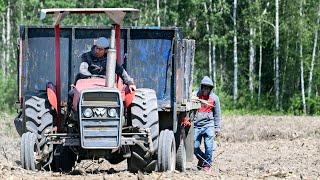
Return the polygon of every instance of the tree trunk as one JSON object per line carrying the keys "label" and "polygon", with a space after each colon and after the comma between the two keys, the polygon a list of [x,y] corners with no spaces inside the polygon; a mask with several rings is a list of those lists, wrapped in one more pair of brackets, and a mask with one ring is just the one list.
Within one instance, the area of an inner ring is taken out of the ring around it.
{"label": "tree trunk", "polygon": [[251,99],[253,99],[254,89],[254,70],[255,54],[255,50],[253,41],[254,37],[254,30],[255,32],[254,28],[250,27],[250,38],[249,42],[250,46],[249,51],[249,88],[251,96]]}
{"label": "tree trunk", "polygon": [[5,16],[3,15],[1,16],[2,20],[2,36],[1,34],[2,40],[2,58],[0,59],[1,65],[2,74],[3,73],[5,73],[5,69],[6,53],[6,48],[5,50],[6,46],[5,48],[6,42],[6,34],[5,23],[6,25],[5,20]]}
{"label": "tree trunk", "polygon": [[212,55],[211,49],[212,51],[211,46],[212,45],[210,40],[209,39],[208,46],[208,57],[209,71],[209,76],[212,80],[212,60],[211,53]]}
{"label": "tree trunk", "polygon": [[165,25],[166,27],[166,23],[167,11],[167,0],[164,0],[164,16],[162,16],[166,18],[163,18],[164,27]]}
{"label": "tree trunk", "polygon": [[274,81],[275,85],[273,86],[275,86],[276,104],[276,109],[279,110],[279,93],[280,89],[279,84],[279,50],[279,0],[275,0],[276,11],[275,24],[275,63],[275,83]]}
{"label": "tree trunk", "polygon": [[286,90],[286,88],[285,83],[287,78],[286,77],[287,68],[288,64],[289,54],[289,45],[288,34],[289,32],[287,31],[286,49],[285,54],[286,52],[285,58],[283,71],[282,76],[281,90],[280,101],[280,106],[282,111],[283,100],[283,97]]}
{"label": "tree trunk", "polygon": [[157,24],[159,28],[161,26],[160,17],[160,4],[159,0],[156,1],[157,5]]}
{"label": "tree trunk", "polygon": [[22,25],[24,17],[23,13],[24,9],[24,0],[19,0],[21,1],[20,4],[20,22]]}
{"label": "tree trunk", "polygon": [[[208,40],[208,56],[209,72],[209,76],[212,80],[212,48],[211,50],[212,45],[211,38],[210,38]],[[211,37],[209,22],[209,17],[207,16],[210,16],[210,13],[208,13],[208,9],[206,3],[204,2],[203,4],[206,16],[206,29],[209,36],[209,37]]]}
{"label": "tree trunk", "polygon": [[222,92],[225,85],[227,81],[228,83],[226,71],[227,64],[226,66],[227,60],[226,61],[227,55],[227,49],[225,44],[221,44],[219,50],[220,48],[220,58],[219,56],[220,64],[220,84],[219,88]]}
{"label": "tree trunk", "polygon": [[[217,77],[216,77],[217,72],[216,63],[216,44],[214,38],[212,41],[212,53],[211,51],[212,59],[212,64],[213,78],[214,88],[215,90],[217,86],[215,85],[217,84],[216,81]],[[210,0],[209,3],[210,3],[209,6],[209,16],[210,14],[209,19],[210,19],[211,14],[212,16],[212,1]],[[214,24],[216,23],[212,22],[211,23],[211,36],[214,36]]]}
{"label": "tree trunk", "polygon": [[300,54],[300,71],[301,87],[301,92],[303,107],[303,111],[306,116],[306,103],[305,96],[304,79],[304,71],[303,60],[304,62],[303,55],[303,47],[302,43],[303,43],[302,39],[303,31],[303,12],[302,14],[303,7],[303,3],[301,0],[300,7],[300,38],[300,46],[299,50]]}
{"label": "tree trunk", "polygon": [[[10,51],[11,55],[10,64],[12,61],[16,61],[17,55],[16,51],[16,47],[14,45],[15,39],[16,41],[15,36],[13,32],[11,34],[10,47]],[[14,18],[11,18],[10,27],[12,24],[16,24],[17,23]],[[10,17],[14,17],[14,12],[11,8],[10,13]],[[14,72],[14,69],[10,68],[8,68],[10,74]],[[16,5],[13,5],[15,4],[11,5],[13,7]],[[12,28],[13,27],[9,28],[12,29]]]}
{"label": "tree trunk", "polygon": [[216,45],[214,41],[212,43],[212,64],[213,68],[212,66],[213,72],[213,77],[214,89],[215,89],[217,88],[216,83],[217,85],[216,81],[217,77],[216,78],[217,74],[216,61]]}
{"label": "tree trunk", "polygon": [[320,18],[320,6],[319,4],[318,11],[317,23],[316,26],[317,24],[315,31],[314,42],[313,47],[312,58],[310,70],[309,74],[308,89],[308,98],[312,97],[311,96],[312,85],[313,73],[315,61],[317,45],[318,37],[318,29]]}
{"label": "tree trunk", "polygon": [[220,90],[222,90],[224,84],[223,75],[224,70],[223,65],[224,61],[225,62],[223,57],[223,53],[222,55],[223,51],[224,53],[223,46],[222,44],[219,49],[219,53],[220,69]]}
{"label": "tree trunk", "polygon": [[260,33],[259,38],[259,72],[258,77],[259,75],[258,79],[259,77],[258,87],[259,85],[258,90],[258,104],[260,103],[261,91],[261,81],[262,65],[262,61],[263,63],[262,59],[263,55],[262,57],[262,28],[261,21],[260,19],[259,26],[259,35]]}
{"label": "tree trunk", "polygon": [[236,20],[237,10],[237,0],[234,0],[233,5],[233,24],[234,28],[233,47],[234,45],[233,53],[234,57],[233,62],[234,60],[234,74],[233,91],[233,96],[234,104],[236,103],[238,96],[238,65],[237,48],[237,24]]}
{"label": "tree trunk", "polygon": [[6,22],[7,22],[6,26],[7,30],[6,35],[7,36],[6,39],[5,47],[6,51],[5,66],[5,76],[8,76],[9,72],[9,67],[10,55],[11,51],[10,53],[11,46],[10,48],[11,44],[11,29],[10,16],[11,18],[10,13],[11,15],[10,10],[11,12],[10,5],[11,7],[10,1],[8,1],[7,12],[7,17]]}
{"label": "tree trunk", "polygon": [[303,111],[306,116],[306,104],[305,95],[304,80],[304,74],[303,59],[303,52],[302,41],[300,41],[300,70],[301,74],[300,72],[301,84],[301,92],[303,107]]}
{"label": "tree trunk", "polygon": [[263,45],[262,24],[262,20],[263,16],[266,12],[266,9],[265,9],[262,11],[261,12],[262,4],[260,0],[257,0],[258,4],[259,2],[258,11],[260,15],[259,20],[259,61],[258,84],[258,104],[260,104],[261,94],[261,83],[262,69],[262,65],[263,59],[262,61],[263,55]]}
{"label": "tree trunk", "polygon": [[[178,22],[178,18],[177,17],[174,21],[174,26],[177,26]],[[177,0],[176,5],[176,7],[179,7],[179,0]]]}

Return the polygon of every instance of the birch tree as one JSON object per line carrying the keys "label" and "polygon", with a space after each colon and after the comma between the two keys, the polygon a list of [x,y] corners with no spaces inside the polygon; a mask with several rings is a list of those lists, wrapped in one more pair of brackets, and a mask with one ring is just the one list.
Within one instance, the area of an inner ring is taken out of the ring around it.
{"label": "birch tree", "polygon": [[[262,57],[263,50],[262,47],[262,27],[261,18],[260,16],[259,23],[259,63],[258,78],[258,104],[260,103],[261,91],[261,81],[262,65],[262,61],[263,63],[262,59],[263,55]],[[259,7],[260,9],[260,5],[259,3]]]}
{"label": "birch tree", "polygon": [[[251,100],[253,98],[254,90],[254,71],[255,55],[255,50],[253,42],[255,31],[253,27],[250,27],[250,31],[249,50],[249,88],[251,96]],[[250,26],[252,26],[251,24]]]}
{"label": "birch tree", "polygon": [[[263,54],[263,41],[262,36],[263,38],[262,31],[262,24],[263,18],[267,11],[266,7],[261,13],[262,5],[262,4],[260,0],[257,1],[258,5],[258,8],[257,8],[259,15],[259,62],[258,79],[258,104],[260,104],[261,90],[261,78],[262,72]],[[267,8],[269,5],[269,3],[267,3]]]}
{"label": "birch tree", "polygon": [[160,17],[160,4],[159,0],[156,0],[157,6],[156,4],[157,8],[157,24],[159,28],[161,26]]}
{"label": "birch tree", "polygon": [[0,61],[1,61],[1,69],[4,74],[5,72],[5,68],[6,56],[7,58],[6,53],[6,48],[5,50],[6,46],[5,48],[6,42],[6,37],[5,20],[6,17],[3,15],[1,16],[2,22],[2,35],[1,33],[2,41],[2,57]]}
{"label": "birch tree", "polygon": [[213,39],[212,46],[212,61],[213,77],[214,89],[218,88],[217,87],[217,83],[216,82],[217,78],[217,74],[216,61],[216,44],[214,40]]}
{"label": "birch tree", "polygon": [[[215,23],[215,21],[211,22],[211,38],[210,38],[212,42],[212,53],[211,51],[212,59],[212,64],[213,78],[214,88],[215,90],[217,88],[216,83],[217,85],[216,81],[217,77],[215,76],[217,76],[216,59],[216,45],[214,36],[215,34],[214,35],[215,27],[214,29]],[[212,4],[212,1],[210,1],[209,7],[210,15],[213,16],[214,16]]]}
{"label": "birch tree", "polygon": [[[167,16],[167,0],[164,0],[164,6],[163,10],[164,8],[164,13],[163,13],[165,18],[166,16]],[[166,24],[166,18],[165,19],[164,17],[164,22],[162,23]]]}
{"label": "birch tree", "polygon": [[304,67],[303,62],[304,64],[303,49],[303,39],[302,41],[303,33],[303,11],[303,1],[301,1],[300,4],[300,13],[299,11],[300,17],[300,29],[299,36],[300,42],[299,46],[300,64],[300,72],[301,92],[303,108],[303,112],[306,116],[306,103],[305,96],[304,79]]}
{"label": "birch tree", "polygon": [[10,7],[11,5],[10,1],[8,1],[8,5],[6,15],[7,16],[6,19],[6,31],[7,29],[5,41],[6,56],[4,66],[5,64],[5,76],[7,76],[9,71],[8,72],[9,68],[9,66],[8,68],[11,52],[10,53],[11,45],[11,21],[10,23],[11,18],[10,13],[11,15],[11,11]]}
{"label": "birch tree", "polygon": [[317,20],[314,33],[313,49],[312,54],[312,58],[310,70],[309,74],[308,89],[308,98],[312,97],[311,96],[312,82],[313,77],[313,73],[315,61],[317,45],[318,37],[318,33],[320,17],[320,5],[319,3],[318,9]]}
{"label": "birch tree", "polygon": [[233,93],[233,97],[234,103],[236,103],[238,96],[238,65],[237,48],[237,0],[234,0],[233,3],[233,26],[234,30],[233,41],[233,52],[234,60],[233,58],[234,64],[234,72]]}
{"label": "birch tree", "polygon": [[249,31],[249,86],[250,96],[252,100],[254,95],[255,73],[254,65],[255,63],[255,45],[254,41],[255,37],[255,25],[256,19],[255,14],[256,6],[255,2],[252,1],[254,0],[250,0],[249,3],[249,10],[248,14],[250,17],[248,21]]}
{"label": "birch tree", "polygon": [[275,79],[274,84],[275,88],[276,102],[276,109],[279,110],[279,94],[280,90],[279,83],[279,48],[279,0],[275,0],[276,13],[275,14],[275,59],[274,63],[275,71]]}
{"label": "birch tree", "polygon": [[211,46],[211,41],[210,37],[211,35],[210,30],[209,19],[211,19],[207,16],[210,16],[210,12],[209,14],[208,9],[206,3],[204,2],[203,4],[205,12],[206,20],[205,19],[206,23],[205,21],[206,25],[206,30],[209,38],[208,41],[208,56],[209,72],[209,77],[212,78],[212,58],[211,53],[212,55],[211,49],[212,51]]}

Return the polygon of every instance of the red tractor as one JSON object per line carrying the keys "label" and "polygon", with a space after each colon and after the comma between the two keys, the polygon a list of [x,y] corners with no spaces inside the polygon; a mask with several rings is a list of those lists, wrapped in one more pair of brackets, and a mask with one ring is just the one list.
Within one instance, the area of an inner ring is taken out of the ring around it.
{"label": "red tractor", "polygon": [[[126,14],[137,14],[138,10],[130,8],[69,8],[67,9],[42,9],[41,14],[42,19],[48,14],[55,14],[54,26],[20,26],[20,34],[19,59],[18,63],[19,73],[18,77],[20,113],[15,120],[16,127],[21,136],[21,163],[23,168],[31,170],[50,169],[58,171],[70,171],[75,163],[85,159],[92,159],[105,158],[113,165],[127,159],[128,168],[130,172],[144,171],[148,172],[156,170],[161,171],[175,170],[186,171],[186,160],[193,160],[193,132],[192,127],[185,127],[185,123],[191,121],[199,104],[192,102],[191,97],[194,45],[194,40],[183,39],[179,28],[148,28],[130,27],[120,28],[120,24]],[[92,76],[86,79],[81,79],[73,86],[74,78],[78,71],[80,62],[79,54],[97,38],[102,36],[108,38],[110,43],[105,76]],[[98,13],[105,13],[116,23],[112,27],[68,26],[60,28],[60,23],[66,15],[77,13],[93,14]],[[115,73],[116,63],[121,64],[135,80],[138,88],[135,92],[126,92],[125,87]],[[73,96],[68,93],[71,89]]]}

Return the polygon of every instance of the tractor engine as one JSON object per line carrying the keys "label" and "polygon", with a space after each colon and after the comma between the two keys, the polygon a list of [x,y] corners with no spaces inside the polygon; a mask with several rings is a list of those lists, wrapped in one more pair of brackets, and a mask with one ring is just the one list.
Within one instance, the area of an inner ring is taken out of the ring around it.
{"label": "tractor engine", "polygon": [[78,107],[79,116],[79,123],[81,143],[81,147],[85,149],[112,149],[117,148],[120,146],[122,123],[124,122],[122,102],[120,92],[116,89],[107,89],[93,89],[83,90],[80,96],[80,99]]}
{"label": "tractor engine", "polygon": [[123,114],[124,108],[123,106],[121,94],[119,90],[115,88],[104,87],[105,79],[101,78],[92,78],[88,79],[79,79],[74,90],[74,94],[72,104],[73,113],[74,115],[72,119],[78,124],[78,131],[80,134],[81,147],[85,149],[114,149],[119,147],[121,143],[121,132],[122,126],[125,120]]}

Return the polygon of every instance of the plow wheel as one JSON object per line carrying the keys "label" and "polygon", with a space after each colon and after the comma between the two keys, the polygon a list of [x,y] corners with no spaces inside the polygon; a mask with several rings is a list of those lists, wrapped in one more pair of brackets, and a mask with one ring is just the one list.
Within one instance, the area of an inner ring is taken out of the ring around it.
{"label": "plow wheel", "polygon": [[167,129],[161,131],[159,140],[158,159],[158,170],[161,171],[173,171],[175,170],[176,160],[176,147],[174,135],[173,131]]}
{"label": "plow wheel", "polygon": [[148,152],[149,147],[150,148],[145,136],[135,135],[134,137],[137,139],[144,139],[146,143],[138,143],[131,147],[131,157],[127,160],[128,166],[128,170],[131,172],[136,172],[140,170],[142,171],[149,172],[155,170],[157,161],[156,160],[156,154],[158,147],[159,125],[159,120],[157,108],[157,99],[155,91],[151,89],[137,89],[135,93],[135,97],[132,103],[131,112],[132,122],[132,126],[141,129],[141,128],[145,129],[149,128],[151,133],[153,147],[154,153],[152,154]]}
{"label": "plow wheel", "polygon": [[186,151],[184,141],[185,140],[181,139],[178,148],[176,155],[176,170],[177,170],[181,172],[185,172],[186,170]]}
{"label": "plow wheel", "polygon": [[76,155],[69,147],[60,145],[57,145],[57,147],[55,149],[53,157],[53,161],[52,165],[53,167],[53,171],[60,172],[70,172],[75,164],[76,159],[77,161],[77,157]]}
{"label": "plow wheel", "polygon": [[[45,133],[49,133],[52,131],[53,123],[53,118],[48,107],[47,107],[45,99],[33,96],[25,102],[25,123],[27,131],[22,138],[21,143],[21,163],[24,169],[29,169],[33,170],[40,169],[48,165],[48,162],[53,151],[53,145],[48,143],[46,138],[44,135]],[[33,157],[28,158],[27,154],[32,151],[32,145],[27,145],[30,144],[35,143],[37,148],[37,166],[34,166],[33,161],[29,159]]]}
{"label": "plow wheel", "polygon": [[36,158],[39,152],[38,151],[37,145],[38,145],[36,136],[35,134],[30,132],[27,132],[23,134],[21,140],[21,149],[20,153],[21,159],[21,163],[23,168],[29,170],[33,170],[40,169],[39,164],[39,162]]}

